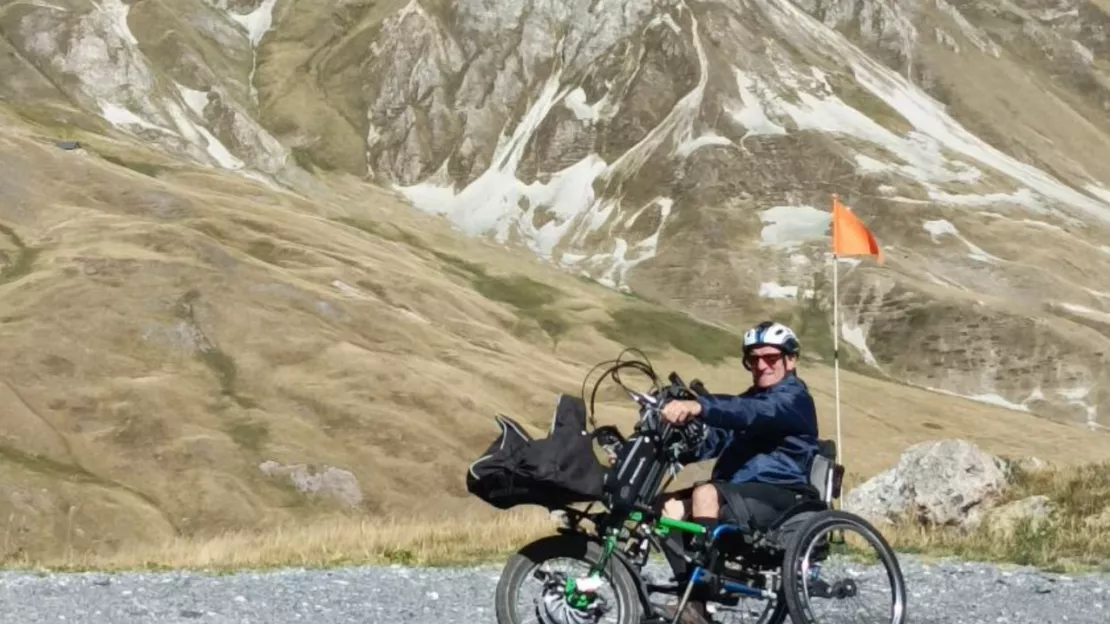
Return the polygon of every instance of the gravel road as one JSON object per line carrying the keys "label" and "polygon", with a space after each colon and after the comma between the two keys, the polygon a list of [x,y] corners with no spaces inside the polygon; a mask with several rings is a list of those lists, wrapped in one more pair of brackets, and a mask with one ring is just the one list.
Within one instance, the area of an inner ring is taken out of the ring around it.
{"label": "gravel road", "polygon": [[[0,573],[0,622],[27,624],[74,622],[86,624],[138,622],[195,624],[316,622],[320,623],[429,624],[494,624],[492,599],[500,568],[420,569],[395,566],[317,571],[294,570],[216,576],[196,573],[54,574]],[[955,562],[926,563],[914,557],[900,556],[907,581],[910,622],[958,624],[986,623],[1039,624],[1059,622],[1101,624],[1110,623],[1110,575],[1061,575],[1041,573],[1027,568],[1004,569],[982,564]]]}

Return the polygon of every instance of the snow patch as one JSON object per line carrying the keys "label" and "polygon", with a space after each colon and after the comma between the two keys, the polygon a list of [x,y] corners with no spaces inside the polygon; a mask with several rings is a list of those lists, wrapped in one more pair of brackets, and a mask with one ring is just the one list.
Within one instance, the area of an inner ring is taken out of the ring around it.
{"label": "snow patch", "polygon": [[218,164],[226,169],[235,170],[244,169],[245,163],[230,153],[224,145],[206,128],[190,120],[182,108],[174,102],[166,102],[166,106],[180,134],[192,143],[203,146],[210,157]]}
{"label": "snow patch", "polygon": [[68,9],[45,1],[46,0],[30,0],[30,4],[37,7],[49,9],[63,12],[68,11]]}
{"label": "snow patch", "polygon": [[101,111],[101,116],[114,126],[121,128],[131,125],[139,126],[145,128],[164,131],[164,129],[141,118],[129,110],[108,101],[102,100],[98,100],[98,105]]}
{"label": "snow patch", "polygon": [[[776,299],[796,300],[799,295],[799,286],[784,286],[774,282],[763,282],[760,287],[759,294],[760,297]],[[811,289],[802,289],[802,297],[812,297],[815,292]]]}
{"label": "snow patch", "polygon": [[681,143],[676,150],[676,155],[683,158],[687,157],[693,152],[702,147],[711,146],[729,146],[733,144],[728,138],[710,132],[695,139],[687,140]]}
{"label": "snow patch", "polygon": [[111,21],[115,33],[125,42],[132,45],[138,45],[138,41],[133,34],[129,27],[127,19],[130,9],[130,5],[122,3],[122,0],[105,0],[98,5],[93,4],[99,11],[107,16]]}
{"label": "snow patch", "polygon": [[194,90],[175,82],[175,85],[186,105],[199,117],[204,118],[204,110],[208,103],[208,93],[205,91]]}
{"label": "snow patch", "polygon": [[925,386],[925,389],[941,394],[972,400],[978,402],[992,405],[1020,412],[1030,412],[1029,408],[1024,404],[1019,404],[1008,400],[996,393],[986,393],[971,395],[961,394],[943,389]]}
{"label": "snow patch", "polygon": [[[857,82],[900,114],[915,130],[904,138],[896,136],[835,98],[820,99],[803,92],[798,94],[802,101],[800,107],[780,101],[801,128],[848,133],[885,147],[909,163],[903,170],[927,186],[933,182],[968,182],[981,176],[978,170],[964,163],[951,163],[940,150],[947,149],[1011,178],[1019,187],[1031,189],[1051,203],[1065,204],[1104,221],[1110,221],[1110,199],[1096,200],[1068,186],[1045,172],[1002,153],[971,133],[948,115],[942,106],[897,72],[872,59],[834,30],[801,9],[790,0],[768,0],[758,5],[775,25],[781,35],[799,49],[821,50],[851,66]],[[948,169],[949,162],[958,170]]]}
{"label": "snow patch", "polygon": [[1087,413],[1087,424],[1092,428],[1100,425],[1096,422],[1097,416],[1097,406],[1091,404],[1085,400],[1088,397],[1092,387],[1088,386],[1079,386],[1072,388],[1057,388],[1055,393],[1065,399],[1070,404],[1078,406],[1084,409]]}
{"label": "snow patch", "polygon": [[273,10],[277,0],[264,0],[260,6],[250,13],[243,15],[229,12],[229,16],[246,30],[252,47],[257,46],[266,33],[272,28],[273,18]]}
{"label": "snow patch", "polygon": [[929,232],[934,242],[938,242],[936,238],[946,235],[950,235],[956,237],[968,247],[969,251],[969,257],[982,262],[1003,262],[1002,260],[986,252],[963,237],[952,223],[946,220],[933,220],[924,222],[923,226],[925,230]]}
{"label": "snow patch", "polygon": [[856,154],[855,158],[857,165],[857,170],[863,173],[877,173],[887,171],[891,169],[891,165],[865,155],[860,154]]}
{"label": "snow patch", "polygon": [[798,91],[799,105],[780,100],[779,104],[797,125],[799,130],[812,130],[833,134],[843,134],[880,146],[901,160],[902,164],[883,164],[881,171],[896,171],[908,178],[921,182],[946,182],[971,183],[981,179],[982,172],[966,163],[949,161],[943,154],[941,142],[921,132],[910,132],[906,137],[900,137],[832,94],[832,88],[825,83],[825,90],[829,95],[818,97],[804,91]]}
{"label": "snow patch", "polygon": [[626,180],[636,173],[657,149],[670,137],[676,141],[671,156],[679,146],[692,138],[694,122],[702,103],[709,76],[709,62],[699,32],[699,22],[691,13],[692,41],[699,63],[699,76],[697,84],[677,102],[667,116],[643,138],[614,162],[605,173],[605,179],[610,180],[616,178],[620,181]]}
{"label": "snow patch", "polygon": [[1082,305],[1063,302],[1056,304],[1065,309],[1070,311],[1100,322],[1110,324],[1110,314],[1103,311],[1090,308]]}
{"label": "snow patch", "polygon": [[1093,64],[1095,57],[1094,52],[1078,41],[1074,40],[1070,40],[1078,56],[1082,59],[1085,64],[1089,65]]}
{"label": "snow patch", "polygon": [[[746,132],[743,138],[750,136],[767,135],[783,135],[787,134],[784,127],[770,120],[763,108],[762,100],[773,98],[768,89],[754,76],[750,76],[734,67],[742,106],[738,110],[730,103],[726,104],[726,110],[735,120],[746,128]],[[757,95],[756,90],[761,91]]]}
{"label": "snow patch", "polygon": [[680,34],[682,33],[681,29],[673,19],[669,13],[663,13],[655,16],[648,24],[648,28],[656,27],[661,25],[665,25],[671,29],[676,34]]}
{"label": "snow patch", "polygon": [[761,231],[761,246],[766,246],[792,248],[804,242],[828,237],[828,231],[831,221],[831,213],[806,205],[799,206],[776,206],[760,212],[760,220],[766,224]]}
{"label": "snow patch", "polygon": [[933,190],[928,191],[930,198],[937,202],[972,207],[995,205],[1002,203],[1013,203],[1030,209],[1035,212],[1046,212],[1045,204],[1037,198],[1033,191],[1027,188],[1023,188],[1011,193],[973,194],[954,194]]}
{"label": "snow patch", "polygon": [[[569,168],[555,174],[547,185],[537,182],[526,186],[515,177],[516,170],[525,148],[555,103],[566,94],[559,92],[560,72],[551,75],[531,107],[522,118],[509,138],[500,142],[487,170],[458,193],[433,182],[394,187],[417,207],[429,213],[445,215],[464,232],[472,237],[494,231],[497,242],[503,243],[507,241],[511,224],[520,220],[523,213],[532,211],[535,204],[532,194],[578,199],[571,206],[550,206],[558,214],[580,214],[588,207],[578,203],[583,199],[593,201],[592,179],[604,169],[604,161],[593,153]],[[584,186],[562,189],[562,183],[570,178]],[[551,249],[547,248],[544,255],[549,257]]]}
{"label": "snow patch", "polygon": [[1102,291],[1094,290],[1089,288],[1085,288],[1086,291],[1095,296],[1101,299],[1110,299],[1110,293]]}
{"label": "snow patch", "polygon": [[360,300],[368,300],[372,299],[356,288],[339,280],[332,280],[332,286],[349,298]]}
{"label": "snow patch", "polygon": [[985,394],[971,395],[966,397],[973,400],[998,406],[1017,411],[1029,412],[1028,407],[1023,404],[1014,403],[995,393],[987,393]]}
{"label": "snow patch", "polygon": [[878,367],[878,363],[869,348],[866,342],[866,338],[861,327],[857,325],[850,325],[846,322],[842,322],[841,327],[842,338],[860,352],[866,363],[874,367]]}
{"label": "snow patch", "polygon": [[950,16],[959,28],[961,33],[971,41],[980,51],[997,59],[1001,56],[1000,48],[984,33],[972,25],[959,11],[959,10],[943,0],[935,0],[935,4],[938,9]]}
{"label": "snow patch", "polygon": [[[660,209],[660,223],[653,234],[630,247],[622,237],[615,237],[615,248],[610,257],[610,269],[597,280],[604,285],[623,290],[627,290],[625,284],[628,272],[637,265],[657,255],[660,235],[673,207],[673,199],[659,197],[653,200],[649,205],[658,205]],[[633,258],[628,258],[627,254],[629,250],[636,252]]]}
{"label": "snow patch", "polygon": [[601,106],[605,103],[607,96],[591,105],[586,103],[586,95],[584,90],[580,86],[566,94],[563,100],[564,106],[573,112],[577,120],[586,122],[591,124],[599,119]]}
{"label": "snow patch", "polygon": [[1099,184],[1090,184],[1085,187],[1087,191],[1093,194],[1103,201],[1110,203],[1110,190]]}

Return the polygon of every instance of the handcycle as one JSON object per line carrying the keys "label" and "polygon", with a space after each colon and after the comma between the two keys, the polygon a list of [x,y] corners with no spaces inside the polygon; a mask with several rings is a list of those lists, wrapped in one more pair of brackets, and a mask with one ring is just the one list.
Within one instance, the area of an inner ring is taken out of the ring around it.
{"label": "handcycle", "polygon": [[[890,595],[877,618],[863,621],[903,624],[906,620],[906,591],[897,557],[880,532],[865,519],[834,507],[845,468],[836,463],[835,444],[824,439],[809,471],[809,480],[820,496],[800,501],[767,527],[742,527],[724,521],[708,534],[701,524],[662,517],[658,500],[700,440],[699,421],[675,428],[661,418],[662,407],[669,401],[709,393],[696,378],[688,387],[674,371],[663,385],[647,360],[620,360],[625,351],[595,384],[590,400],[590,422],[599,383],[610,376],[639,407],[639,418],[630,437],[626,438],[611,424],[580,433],[599,444],[614,459],[611,466],[598,472],[583,471],[581,455],[574,462],[556,458],[552,464],[576,473],[540,496],[496,500],[488,494],[499,486],[502,492],[513,491],[515,474],[482,494],[503,509],[525,501],[541,504],[565,519],[554,535],[541,538],[519,549],[504,565],[495,593],[495,611],[498,624],[582,624],[605,621],[621,624],[671,624],[678,622],[695,585],[704,583],[715,618],[732,614],[760,624],[815,624],[834,621],[818,617],[818,603],[825,599],[835,614],[861,615],[853,600],[861,596],[860,582],[885,579],[891,586]],[[677,549],[667,536],[674,532],[700,536],[701,548],[676,551],[693,569],[686,585],[649,583],[645,573],[653,554]],[[499,450],[506,456],[520,457],[524,451],[508,450],[512,432],[520,449],[534,443],[512,420],[502,416],[503,436],[477,464]],[[630,389],[619,380],[618,370],[636,368],[653,382],[647,394]],[[829,582],[824,572],[841,557],[856,558],[851,578]],[[673,595],[678,599],[677,613],[669,621],[650,597],[654,594]],[[538,579],[541,589],[524,610],[516,608],[525,581]],[[562,557],[586,568],[577,574],[551,570],[551,562]],[[868,545],[877,552],[868,560],[860,561],[860,551]],[[558,443],[565,447],[584,448],[571,436]],[[551,434],[560,426],[571,430],[557,411]],[[535,479],[544,470],[538,467],[531,475]],[[577,405],[585,410],[584,393]],[[583,511],[573,505],[589,502]],[[600,485],[589,480],[600,474]],[[599,503],[603,510],[590,511]]]}

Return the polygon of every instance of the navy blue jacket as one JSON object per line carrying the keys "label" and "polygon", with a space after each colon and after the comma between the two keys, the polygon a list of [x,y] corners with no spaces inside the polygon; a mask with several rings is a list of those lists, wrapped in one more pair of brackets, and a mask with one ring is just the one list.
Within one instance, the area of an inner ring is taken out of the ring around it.
{"label": "navy blue jacket", "polygon": [[708,427],[707,438],[696,454],[696,462],[717,458],[712,474],[713,481],[756,482],[785,485],[790,484],[808,485],[808,472],[812,459],[817,453],[818,427],[814,402],[804,382],[794,374],[789,374],[783,381],[767,389],[752,388],[740,395],[717,395],[697,398],[703,409],[701,418]]}

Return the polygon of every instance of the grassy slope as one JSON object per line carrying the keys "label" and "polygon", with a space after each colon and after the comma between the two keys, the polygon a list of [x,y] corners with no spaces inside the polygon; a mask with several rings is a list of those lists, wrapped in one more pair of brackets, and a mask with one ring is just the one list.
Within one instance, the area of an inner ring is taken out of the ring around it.
{"label": "grassy slope", "polygon": [[[455,540],[495,515],[464,495],[463,469],[493,438],[496,411],[518,416],[537,433],[545,427],[556,392],[576,392],[590,365],[616,355],[622,343],[651,349],[657,368],[703,378],[713,390],[741,389],[743,370],[727,353],[721,333],[544,266],[528,254],[460,237],[441,221],[414,212],[388,194],[336,176],[310,200],[217,172],[184,170],[141,147],[69,130],[86,145],[84,153],[59,151],[50,141],[58,127],[16,125],[6,116],[0,128],[0,222],[15,258],[0,278],[0,391],[7,409],[0,443],[0,515],[9,519],[0,557],[10,563],[169,565],[319,563],[369,559],[446,561],[499,551],[549,526],[527,512],[494,537],[460,548]],[[906,444],[941,437],[967,437],[992,451],[1072,463],[1099,458],[1106,438],[1032,417],[842,371],[844,443],[852,483],[892,465]],[[358,510],[344,512],[325,499],[304,497],[280,479],[267,479],[256,466],[269,458],[284,463],[329,464],[353,472],[365,497]],[[833,437],[832,369],[815,363],[803,371],[818,400],[823,431]],[[629,422],[628,406],[608,403],[601,421]],[[474,518],[460,527],[443,518]]]}

